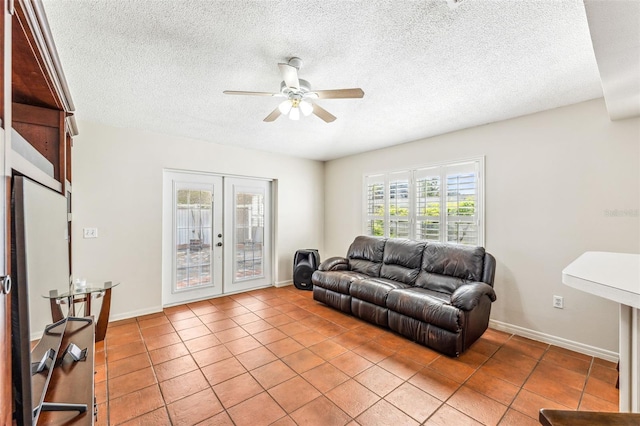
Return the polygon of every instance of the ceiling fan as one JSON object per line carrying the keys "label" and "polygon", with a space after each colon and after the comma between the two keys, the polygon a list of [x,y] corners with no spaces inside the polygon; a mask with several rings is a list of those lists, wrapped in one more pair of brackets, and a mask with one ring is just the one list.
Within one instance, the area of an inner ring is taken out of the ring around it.
{"label": "ceiling fan", "polygon": [[364,94],[363,90],[359,88],[327,90],[320,90],[312,91],[309,82],[298,77],[298,71],[302,64],[302,59],[294,57],[289,60],[287,64],[281,63],[278,64],[280,70],[284,81],[280,84],[280,92],[275,93],[265,92],[239,91],[225,91],[222,93],[233,95],[268,96],[286,98],[282,103],[263,120],[266,122],[271,122],[277,119],[281,115],[286,115],[293,120],[299,120],[301,113],[304,117],[313,114],[317,116],[328,123],[332,122],[337,118],[314,102],[317,99],[335,99],[362,98]]}

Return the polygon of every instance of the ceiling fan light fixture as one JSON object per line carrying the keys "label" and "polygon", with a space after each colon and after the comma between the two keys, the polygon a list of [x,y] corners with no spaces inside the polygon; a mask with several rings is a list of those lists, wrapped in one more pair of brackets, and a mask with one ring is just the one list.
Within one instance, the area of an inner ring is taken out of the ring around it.
{"label": "ceiling fan light fixture", "polygon": [[313,112],[313,108],[312,104],[306,101],[302,100],[299,104],[299,108],[304,116],[308,116]]}
{"label": "ceiling fan light fixture", "polygon": [[291,108],[291,110],[289,113],[289,118],[292,120],[299,120],[300,116],[300,109],[298,108]]}
{"label": "ceiling fan light fixture", "polygon": [[290,114],[289,113],[292,108],[292,104],[291,101],[287,99],[279,104],[278,108],[280,112],[284,115]]}

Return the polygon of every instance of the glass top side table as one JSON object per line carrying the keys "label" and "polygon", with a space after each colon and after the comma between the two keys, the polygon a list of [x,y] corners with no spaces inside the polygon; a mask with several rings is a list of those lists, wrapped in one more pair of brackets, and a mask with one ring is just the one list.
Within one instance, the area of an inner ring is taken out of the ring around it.
{"label": "glass top side table", "polygon": [[50,303],[52,318],[54,323],[64,318],[61,304],[68,304],[68,312],[67,316],[77,316],[75,305],[84,302],[84,316],[91,316],[91,300],[103,297],[102,304],[98,318],[96,322],[96,342],[103,341],[106,334],[109,317],[111,298],[111,290],[120,284],[108,281],[102,284],[97,284],[89,283],[85,286],[78,286],[73,284],[69,291],[61,293],[56,290],[50,290],[48,295],[43,295],[43,297],[49,299]]}

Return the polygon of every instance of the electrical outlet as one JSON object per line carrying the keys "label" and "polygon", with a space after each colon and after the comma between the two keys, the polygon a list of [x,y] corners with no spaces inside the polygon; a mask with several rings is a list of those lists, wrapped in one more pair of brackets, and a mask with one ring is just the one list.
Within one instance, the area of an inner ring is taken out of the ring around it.
{"label": "electrical outlet", "polygon": [[564,297],[555,295],[553,297],[553,307],[556,308],[563,309],[564,305],[563,298]]}
{"label": "electrical outlet", "polygon": [[83,236],[85,239],[92,238],[97,238],[98,236],[98,229],[96,228],[83,228]]}

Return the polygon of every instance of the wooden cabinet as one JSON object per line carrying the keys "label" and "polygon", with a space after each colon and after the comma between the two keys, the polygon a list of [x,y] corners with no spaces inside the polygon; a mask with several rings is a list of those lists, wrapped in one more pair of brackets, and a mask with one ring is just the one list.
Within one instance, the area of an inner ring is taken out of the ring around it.
{"label": "wooden cabinet", "polygon": [[[0,425],[10,425],[12,413],[11,348],[10,305],[11,297],[6,291],[0,290],[0,357],[1,361],[0,366]],[[0,249],[0,276],[4,277],[9,275],[10,253],[7,243],[10,239],[8,232],[10,228],[9,210],[10,182],[10,170],[7,165],[7,144],[5,140],[5,132],[0,128]],[[0,118],[4,124],[0,127],[4,128],[11,99],[10,76],[5,70],[4,64],[11,58],[11,37],[6,35],[11,32],[11,17],[8,12],[9,0],[2,0],[3,16],[0,22],[0,72],[3,76],[0,80]]]}
{"label": "wooden cabinet", "polygon": [[[3,10],[3,17],[0,23],[0,116],[2,122],[0,133],[0,214],[0,241],[0,277],[11,275],[11,194],[12,176],[24,175],[69,197],[71,192],[71,158],[72,138],[78,132],[73,114],[74,107],[47,22],[41,0],[0,0]],[[0,382],[0,425],[10,425],[12,421],[11,326],[11,298],[0,289]]]}
{"label": "wooden cabinet", "polygon": [[[14,171],[30,177],[65,194],[71,189],[71,157],[72,137],[78,133],[73,115],[74,107],[49,29],[40,0],[15,0],[15,12],[12,17],[12,41],[11,108],[11,124],[14,130],[53,165],[54,172],[51,180],[44,178],[36,178],[37,170],[31,170],[29,162],[12,161],[11,166]],[[16,143],[12,140],[11,158],[16,160]]]}

